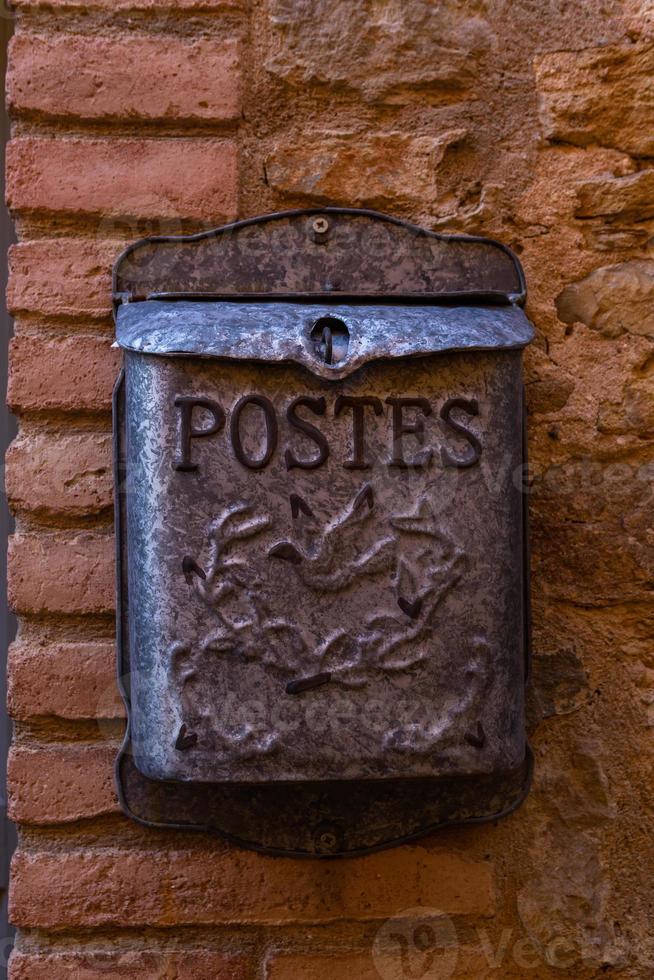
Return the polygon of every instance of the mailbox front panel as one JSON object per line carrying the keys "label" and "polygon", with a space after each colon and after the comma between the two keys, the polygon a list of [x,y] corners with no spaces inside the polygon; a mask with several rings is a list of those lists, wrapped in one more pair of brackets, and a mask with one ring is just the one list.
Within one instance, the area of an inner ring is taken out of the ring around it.
{"label": "mailbox front panel", "polygon": [[524,757],[523,712],[524,644],[521,494],[522,414],[519,352],[499,350],[372,362],[341,381],[329,382],[296,365],[242,363],[126,353],[130,645],[132,652],[132,737],[136,766],[151,778],[216,782],[271,782],[483,774],[514,769]]}

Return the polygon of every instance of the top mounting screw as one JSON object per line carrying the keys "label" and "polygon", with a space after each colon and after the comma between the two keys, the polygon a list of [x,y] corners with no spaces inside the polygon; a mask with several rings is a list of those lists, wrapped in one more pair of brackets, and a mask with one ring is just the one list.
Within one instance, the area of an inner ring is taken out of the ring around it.
{"label": "top mounting screw", "polygon": [[313,222],[313,230],[316,234],[321,235],[326,234],[329,229],[329,223],[326,217],[316,217]]}

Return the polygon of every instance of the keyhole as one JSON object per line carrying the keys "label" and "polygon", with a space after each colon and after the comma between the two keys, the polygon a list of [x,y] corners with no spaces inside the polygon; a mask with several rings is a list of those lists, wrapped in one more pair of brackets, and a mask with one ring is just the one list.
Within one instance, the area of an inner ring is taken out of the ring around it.
{"label": "keyhole", "polygon": [[336,317],[328,316],[319,319],[315,322],[311,332],[311,340],[313,340],[315,355],[328,365],[334,365],[346,359],[349,345],[349,331],[344,321]]}

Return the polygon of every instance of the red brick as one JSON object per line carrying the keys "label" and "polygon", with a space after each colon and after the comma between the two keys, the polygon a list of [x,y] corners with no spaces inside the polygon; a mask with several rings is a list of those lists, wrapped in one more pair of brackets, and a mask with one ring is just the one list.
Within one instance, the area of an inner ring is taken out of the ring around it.
{"label": "red brick", "polygon": [[57,410],[67,412],[108,412],[111,408],[112,391],[121,363],[121,351],[112,348],[110,339],[78,335],[63,337],[20,335],[12,340],[10,348],[10,373],[7,394],[8,405],[16,412]]}
{"label": "red brick", "polygon": [[274,859],[236,848],[222,850],[215,844],[208,849],[134,851],[109,848],[53,852],[18,852],[13,863],[11,903],[12,921],[23,927],[54,929],[67,927],[205,925],[229,923],[302,923],[356,919],[379,920],[417,906],[436,908],[447,914],[487,915],[495,911],[491,867],[452,852],[407,846],[368,857],[321,862]]}
{"label": "red brick", "polygon": [[14,37],[10,47],[8,82],[9,105],[15,109],[31,111],[56,117],[71,116],[92,120],[106,118],[177,120],[234,120],[240,113],[237,42],[206,39],[189,40],[173,37],[92,37],[71,34],[49,37],[22,34]]}
{"label": "red brick", "polygon": [[231,140],[208,138],[129,139],[91,139],[18,137],[9,143],[7,150],[7,202],[14,211],[38,211],[83,214],[105,218],[124,216],[177,219],[220,220],[235,216],[237,209],[237,156],[235,143]]}
{"label": "red brick", "polygon": [[112,507],[112,466],[111,435],[98,433],[57,436],[48,435],[22,436],[13,442],[6,455],[6,490],[11,506],[15,509],[52,515],[65,514],[76,516],[98,514]]}
{"label": "red brick", "polygon": [[37,614],[49,612],[71,614],[108,613],[115,609],[114,586],[114,545],[112,536],[88,533],[70,534],[27,534],[19,533],[12,536],[9,543],[8,593],[12,607],[18,612]]}
{"label": "red brick", "polygon": [[106,317],[111,313],[111,271],[113,263],[125,246],[120,242],[105,242],[92,239],[31,240],[11,246],[9,251],[9,275],[7,303],[11,313],[34,312],[48,315]]}
{"label": "red brick", "polygon": [[85,818],[95,817],[120,810],[113,782],[113,767],[118,748],[116,744],[100,743],[96,745],[51,745],[41,748],[14,747],[10,750],[8,765],[8,802],[10,818],[16,822],[41,825],[65,823]]}
{"label": "red brick", "polygon": [[160,980],[171,977],[187,980],[245,980],[252,975],[250,963],[246,956],[207,950],[177,950],[171,952],[153,951],[69,952],[47,954],[14,952],[11,957],[9,974],[10,980],[69,980],[73,977],[77,980],[107,980],[108,976],[115,980]]}
{"label": "red brick", "polygon": [[8,703],[11,716],[23,720],[40,716],[54,716],[66,719],[110,719],[124,717],[124,708],[116,686],[114,644],[110,642],[78,643],[62,643],[39,646],[33,642],[19,641],[9,647],[8,686]]}
{"label": "red brick", "polygon": [[[445,949],[441,952],[429,948],[426,952],[416,948],[397,949],[396,953],[373,955],[373,951],[329,954],[312,954],[283,953],[270,956],[265,965],[265,980],[396,980],[412,977],[425,978],[441,976],[458,980],[483,980],[492,972],[482,951],[466,946]],[[442,974],[438,967],[441,962]]]}

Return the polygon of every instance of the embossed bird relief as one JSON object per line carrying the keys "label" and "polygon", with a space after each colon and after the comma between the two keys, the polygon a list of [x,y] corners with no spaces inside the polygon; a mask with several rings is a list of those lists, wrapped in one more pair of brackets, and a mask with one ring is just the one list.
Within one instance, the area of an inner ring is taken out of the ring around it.
{"label": "embossed bird relief", "polygon": [[[214,523],[208,533],[210,548],[208,569],[190,555],[182,560],[183,576],[220,622],[220,628],[206,638],[205,647],[215,652],[236,653],[247,662],[258,661],[272,668],[285,680],[288,694],[331,682],[353,687],[362,686],[372,670],[399,671],[418,664],[425,655],[414,643],[433,623],[441,600],[463,575],[464,554],[448,534],[438,528],[426,498],[419,501],[413,513],[391,515],[385,528],[375,521],[375,497],[372,485],[365,483],[345,510],[324,522],[301,497],[293,496],[288,504],[297,526],[296,535],[267,544],[258,540],[273,529],[269,515],[256,513],[251,505],[241,502],[231,505]],[[292,594],[319,612],[323,596],[350,592],[353,603],[357,603],[356,584],[367,579],[379,579],[378,591],[383,600],[375,610],[361,608],[356,632],[325,621],[324,636],[315,638],[290,615],[284,618],[271,614],[273,595],[265,595],[264,578],[282,581],[289,577],[297,581]],[[268,577],[257,573],[263,557],[268,567]],[[369,525],[377,528],[372,537],[366,530]]]}

